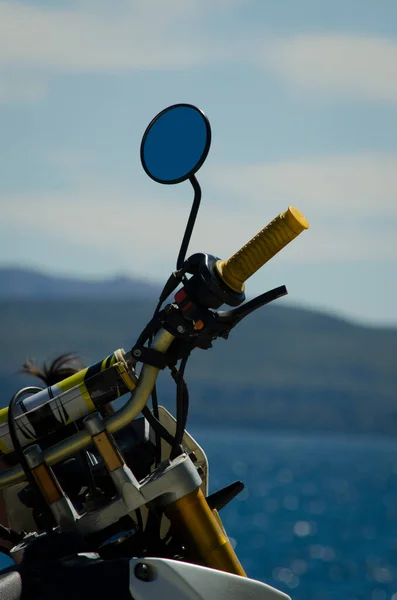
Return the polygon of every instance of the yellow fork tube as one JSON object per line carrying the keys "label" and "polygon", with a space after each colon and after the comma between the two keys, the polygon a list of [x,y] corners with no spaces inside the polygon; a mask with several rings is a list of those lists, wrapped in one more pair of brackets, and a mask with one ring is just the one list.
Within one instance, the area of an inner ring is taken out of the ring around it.
{"label": "yellow fork tube", "polygon": [[202,492],[199,488],[166,507],[166,514],[180,537],[180,539],[188,544],[190,549],[197,552],[205,566],[246,577],[246,574],[231,545],[229,540],[208,505]]}

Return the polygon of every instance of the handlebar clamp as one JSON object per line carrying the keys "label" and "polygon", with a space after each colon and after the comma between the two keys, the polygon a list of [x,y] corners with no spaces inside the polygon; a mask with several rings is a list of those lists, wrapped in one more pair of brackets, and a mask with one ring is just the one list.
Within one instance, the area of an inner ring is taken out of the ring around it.
{"label": "handlebar clamp", "polygon": [[131,349],[131,353],[134,358],[137,362],[141,362],[155,367],[159,369],[159,370],[163,370],[169,365],[169,361],[166,354],[160,352],[152,348],[137,344]]}

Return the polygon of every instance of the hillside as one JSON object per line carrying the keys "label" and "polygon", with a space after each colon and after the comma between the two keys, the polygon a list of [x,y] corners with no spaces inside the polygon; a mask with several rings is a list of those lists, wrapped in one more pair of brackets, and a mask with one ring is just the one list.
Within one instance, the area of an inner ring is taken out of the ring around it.
{"label": "hillside", "polygon": [[[397,434],[397,329],[367,328],[319,313],[273,305],[262,309],[250,316],[233,331],[228,341],[218,340],[211,351],[196,350],[189,362],[186,375],[191,395],[191,418],[197,423],[213,423],[215,418],[219,426],[234,424],[263,428]],[[78,352],[87,364],[95,362],[116,348],[130,348],[154,308],[155,302],[131,298],[127,300],[0,300],[1,361],[0,365],[1,405],[7,404],[14,390],[29,383],[28,377],[16,374],[24,358],[51,359],[55,354],[70,351]],[[171,386],[163,374],[161,380],[166,401],[170,402]]]}
{"label": "hillside", "polygon": [[92,280],[88,281],[83,279],[50,275],[29,269],[12,267],[1,267],[0,272],[0,299],[21,299],[25,298],[50,300],[57,299],[79,299],[88,298],[117,299],[134,297],[135,298],[144,298],[153,297],[159,293],[158,285],[136,278],[130,278],[122,276],[99,280]]}

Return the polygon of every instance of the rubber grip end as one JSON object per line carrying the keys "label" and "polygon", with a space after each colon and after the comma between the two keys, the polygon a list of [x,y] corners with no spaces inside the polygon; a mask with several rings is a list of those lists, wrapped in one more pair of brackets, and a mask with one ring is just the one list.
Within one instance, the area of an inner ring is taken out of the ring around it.
{"label": "rubber grip end", "polygon": [[302,213],[295,207],[289,206],[287,210],[284,214],[284,216],[286,223],[291,230],[298,235],[300,233],[304,230],[309,228],[308,222]]}

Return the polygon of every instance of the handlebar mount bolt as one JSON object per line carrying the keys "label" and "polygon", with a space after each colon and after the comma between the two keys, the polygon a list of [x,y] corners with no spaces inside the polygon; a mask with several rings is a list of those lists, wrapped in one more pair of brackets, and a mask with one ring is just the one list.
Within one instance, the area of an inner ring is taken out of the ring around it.
{"label": "handlebar mount bolt", "polygon": [[181,334],[185,333],[186,329],[187,328],[182,325],[178,325],[177,328],[177,332]]}
{"label": "handlebar mount bolt", "polygon": [[141,350],[137,349],[136,348],[133,352],[133,355],[136,357],[140,357],[142,353]]}

